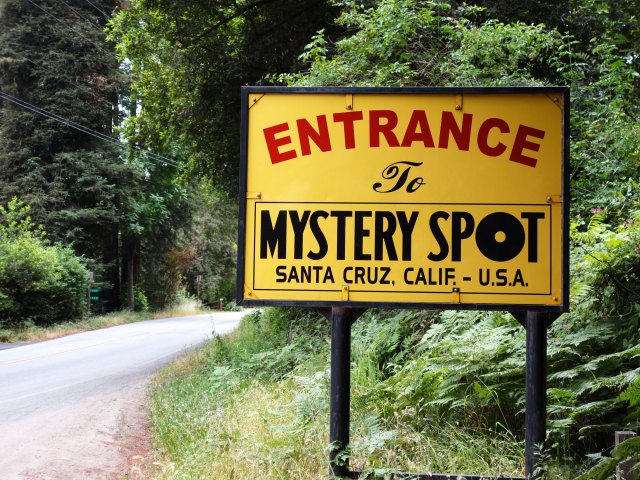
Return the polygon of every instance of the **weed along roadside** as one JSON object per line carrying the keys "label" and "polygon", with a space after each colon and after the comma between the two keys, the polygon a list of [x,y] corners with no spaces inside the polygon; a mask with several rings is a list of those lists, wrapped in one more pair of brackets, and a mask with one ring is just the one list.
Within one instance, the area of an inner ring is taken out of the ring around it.
{"label": "weed along roadside", "polygon": [[[245,318],[235,332],[216,339],[158,375],[152,388],[150,413],[153,433],[160,447],[158,464],[161,478],[233,478],[326,479],[329,406],[329,324],[322,316],[304,309],[269,308]],[[370,310],[353,327],[350,463],[371,474],[390,472],[389,463],[399,471],[490,471],[512,476],[522,472],[522,444],[504,427],[497,431],[479,433],[478,418],[461,423],[454,419],[425,414],[427,402],[415,403],[405,392],[416,371],[392,372],[405,362],[407,368],[413,366],[410,361],[426,360],[411,353],[425,347],[421,332],[437,318],[433,313],[422,311],[383,312]],[[454,398],[442,396],[443,413]],[[511,319],[509,336],[519,330]],[[448,323],[449,329],[461,320],[453,316]]]}
{"label": "weed along roadside", "polygon": [[[348,452],[351,467],[377,479],[392,472],[473,472],[514,477],[524,476],[524,411],[525,333],[519,323],[508,314],[490,312],[402,310],[368,310],[353,324],[351,358],[351,425]],[[236,332],[216,339],[163,372],[156,379],[152,388],[150,414],[158,451],[159,478],[269,478],[311,480],[326,478],[329,428],[330,358],[330,326],[323,316],[300,308],[267,308],[244,319]],[[547,479],[575,479],[585,464],[559,459],[546,462]],[[575,337],[566,333],[570,322],[562,317],[550,327],[550,352],[567,351]],[[576,369],[561,362],[550,366],[550,390],[558,388],[562,378]],[[569,412],[572,399],[553,397],[553,411]],[[571,439],[554,429],[549,437],[558,445]],[[557,417],[553,421],[564,422],[567,417]]]}
{"label": "weed along roadside", "polygon": [[33,325],[16,328],[8,328],[0,329],[0,349],[13,348],[21,344],[52,339],[76,333],[104,328],[141,321],[179,316],[197,315],[206,312],[196,301],[189,299],[183,299],[173,307],[158,311],[151,312],[145,311],[137,312],[121,311],[103,315],[93,316],[83,320],[60,323],[44,327]]}
{"label": "weed along roadside", "polygon": [[[361,473],[350,468],[351,326],[367,308],[410,308],[511,311],[526,331],[525,474],[530,479],[542,477],[535,450],[546,442],[546,389],[547,327],[569,307],[568,176],[569,93],[568,87],[482,88],[308,88],[242,87],[242,115],[239,241],[237,297],[241,306],[304,306],[319,309],[331,324],[329,471],[333,478],[356,477]],[[304,162],[295,161],[298,154],[291,125],[297,125],[297,137]],[[509,150],[504,142],[512,145],[508,163],[494,161]],[[480,124],[475,143],[471,141],[472,122]],[[439,131],[437,154],[431,127]],[[488,138],[493,129],[504,135],[493,138],[491,147]],[[304,191],[299,188],[300,180],[306,178]],[[398,142],[398,132],[404,132],[402,143]]]}

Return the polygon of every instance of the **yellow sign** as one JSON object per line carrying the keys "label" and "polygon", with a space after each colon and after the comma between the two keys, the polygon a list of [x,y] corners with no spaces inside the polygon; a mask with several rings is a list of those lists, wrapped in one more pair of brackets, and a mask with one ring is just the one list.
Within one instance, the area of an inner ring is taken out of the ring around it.
{"label": "yellow sign", "polygon": [[238,300],[245,305],[303,305],[414,306],[452,308],[565,310],[567,306],[567,193],[566,189],[568,92],[567,88],[405,89],[328,88],[302,89],[248,86],[242,90],[243,128],[238,281]]}

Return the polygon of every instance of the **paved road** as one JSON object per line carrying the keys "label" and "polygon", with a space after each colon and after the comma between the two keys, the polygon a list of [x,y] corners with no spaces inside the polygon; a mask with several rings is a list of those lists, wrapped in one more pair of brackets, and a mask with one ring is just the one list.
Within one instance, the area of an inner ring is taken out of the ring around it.
{"label": "paved road", "polygon": [[[147,321],[78,334],[53,340],[0,351],[0,473],[0,478],[52,479],[57,478],[112,478],[109,469],[97,462],[95,468],[78,463],[78,456],[87,457],[85,463],[97,455],[110,455],[102,447],[114,446],[116,432],[106,430],[122,430],[117,434],[125,437],[127,415],[131,414],[131,401],[140,411],[146,383],[152,373],[178,356],[216,333],[224,333],[233,329],[244,314],[238,311]],[[118,458],[109,461],[117,464]],[[65,455],[69,463],[64,465]],[[92,446],[98,449],[92,453]]]}

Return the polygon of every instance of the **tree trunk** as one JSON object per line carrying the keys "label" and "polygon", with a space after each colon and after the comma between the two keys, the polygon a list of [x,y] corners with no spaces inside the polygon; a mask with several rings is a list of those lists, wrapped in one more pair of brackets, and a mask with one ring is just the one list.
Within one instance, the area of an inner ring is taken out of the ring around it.
{"label": "tree trunk", "polygon": [[129,254],[127,274],[128,296],[128,307],[130,311],[135,311],[135,290],[134,286],[135,278],[135,264],[136,248],[136,244],[132,242]]}
{"label": "tree trunk", "polygon": [[137,241],[129,237],[124,237],[122,243],[122,261],[123,263],[121,272],[122,284],[126,286],[127,308],[134,312],[135,306],[135,277],[136,270],[135,266]]}
{"label": "tree trunk", "polygon": [[113,311],[118,310],[121,306],[120,296],[121,298],[120,263],[119,240],[119,230],[117,225],[114,225],[109,232],[105,232],[106,236],[103,246],[103,263],[106,267],[104,277],[110,284],[110,293],[102,300],[106,301],[105,307],[107,311]]}

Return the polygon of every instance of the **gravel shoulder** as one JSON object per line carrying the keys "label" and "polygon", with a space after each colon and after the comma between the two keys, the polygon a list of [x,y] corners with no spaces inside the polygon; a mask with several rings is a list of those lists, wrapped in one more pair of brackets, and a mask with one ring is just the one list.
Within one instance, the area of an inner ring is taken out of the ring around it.
{"label": "gravel shoulder", "polygon": [[17,421],[5,428],[0,439],[0,470],[4,479],[45,480],[90,479],[144,479],[149,465],[150,443],[147,414],[147,388],[149,383],[148,379],[105,395],[95,395],[80,403]]}

